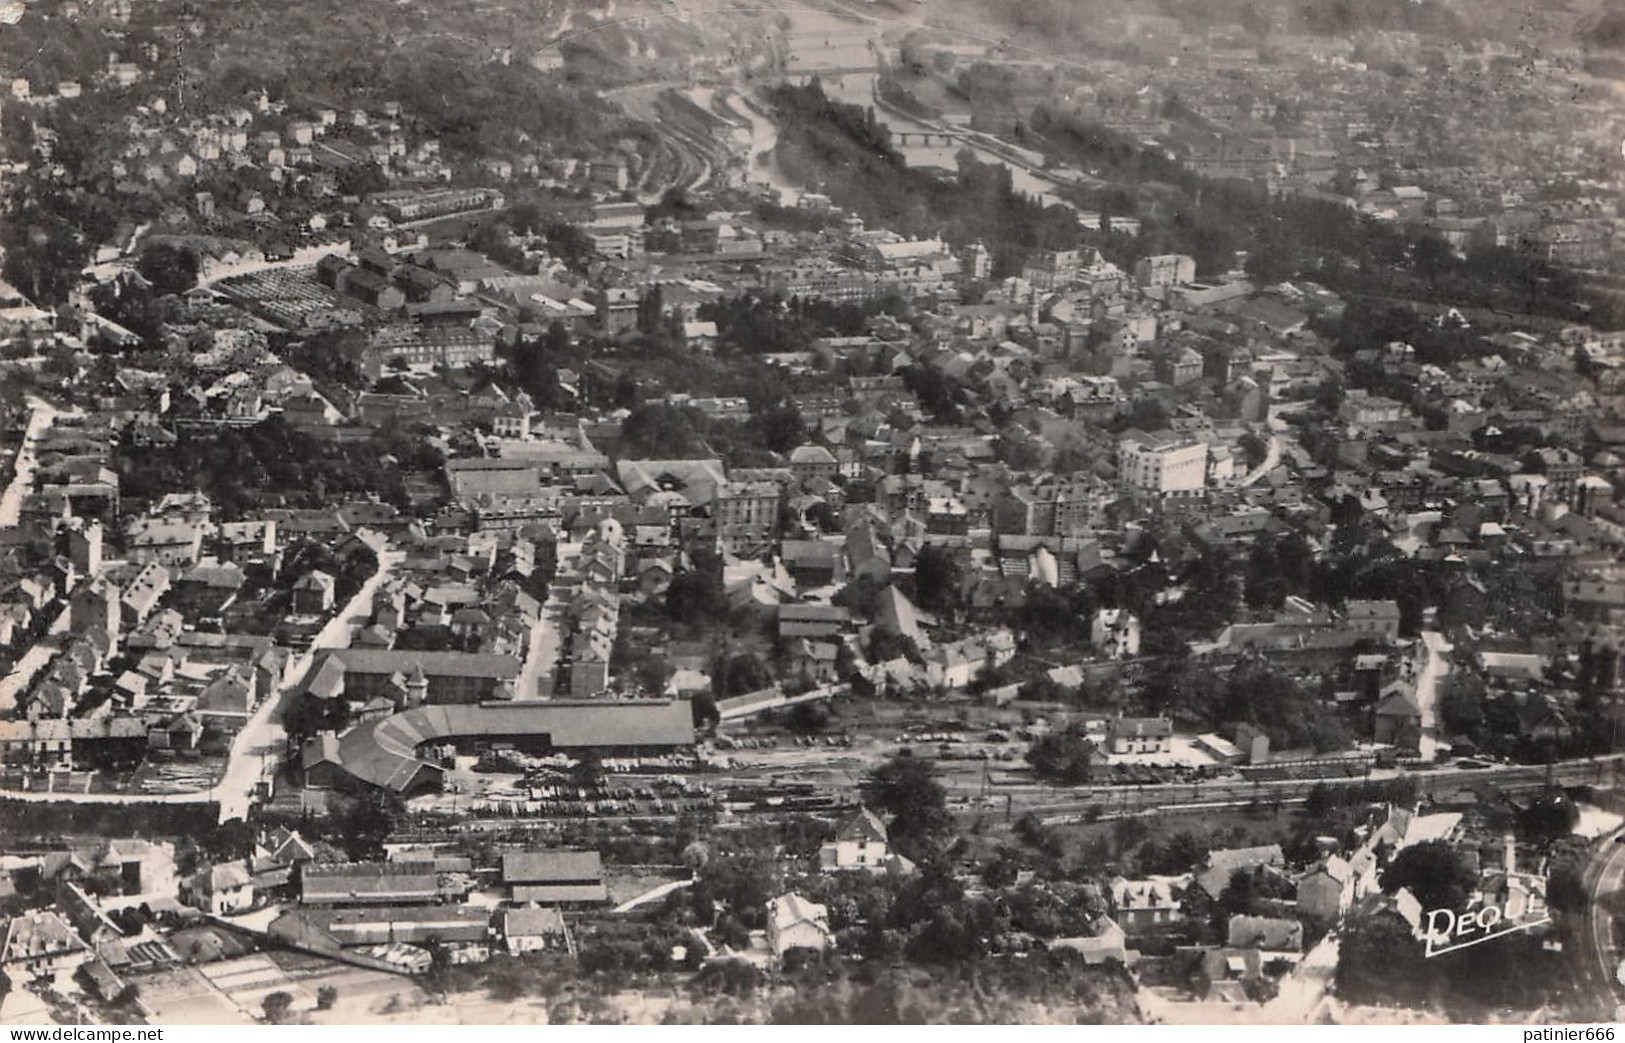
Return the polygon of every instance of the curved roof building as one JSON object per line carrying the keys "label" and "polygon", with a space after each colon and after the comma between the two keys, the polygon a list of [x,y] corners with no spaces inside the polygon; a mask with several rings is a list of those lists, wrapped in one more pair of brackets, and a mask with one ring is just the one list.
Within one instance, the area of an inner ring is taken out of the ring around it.
{"label": "curved roof building", "polygon": [[348,778],[406,796],[438,788],[443,769],[416,753],[422,745],[473,740],[511,742],[520,747],[545,753],[593,750],[608,755],[657,754],[694,745],[691,705],[677,700],[603,701],[554,701],[424,706],[358,725],[336,740],[329,736],[311,739],[302,751],[307,779],[335,782]]}

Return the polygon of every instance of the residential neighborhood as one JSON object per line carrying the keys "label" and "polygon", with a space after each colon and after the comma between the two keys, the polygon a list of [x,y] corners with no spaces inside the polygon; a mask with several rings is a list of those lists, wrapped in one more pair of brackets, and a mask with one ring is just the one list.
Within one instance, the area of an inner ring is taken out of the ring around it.
{"label": "residential neighborhood", "polygon": [[767,10],[627,0],[364,9],[30,0],[0,30],[0,1024],[1320,1024],[1605,1022],[1625,1001],[1621,636],[1625,636],[1625,263],[1615,243],[1625,191],[1625,22],[1602,14],[1424,4],[1221,4],[1201,16],[1168,5],[801,0]]}

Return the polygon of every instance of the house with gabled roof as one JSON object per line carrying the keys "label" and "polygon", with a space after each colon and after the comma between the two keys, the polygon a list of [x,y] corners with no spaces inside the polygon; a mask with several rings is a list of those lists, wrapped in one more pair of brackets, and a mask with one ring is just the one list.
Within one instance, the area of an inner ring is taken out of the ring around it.
{"label": "house with gabled roof", "polygon": [[511,955],[537,951],[575,955],[575,942],[559,908],[540,906],[500,909],[497,920],[497,934]]}
{"label": "house with gabled roof", "polygon": [[336,600],[336,580],[332,575],[320,570],[313,570],[303,576],[294,584],[292,592],[293,606],[295,612],[315,614],[323,613],[331,610]]}
{"label": "house with gabled roof", "polygon": [[910,872],[914,863],[890,850],[888,828],[882,819],[867,807],[859,806],[846,814],[837,826],[835,838],[821,846],[819,853],[820,868],[825,872],[855,870],[873,872]]}
{"label": "house with gabled roof", "polygon": [[1217,899],[1228,885],[1235,872],[1267,866],[1281,867],[1285,861],[1284,854],[1279,843],[1254,847],[1212,850],[1209,854],[1206,869],[1197,874],[1197,883],[1212,897]]}
{"label": "house with gabled roof", "polygon": [[1420,706],[1415,696],[1404,682],[1396,682],[1376,707],[1374,722],[1374,740],[1379,743],[1388,743],[1398,747],[1414,750],[1420,746],[1422,715]]}
{"label": "house with gabled roof", "polygon": [[810,901],[797,893],[787,893],[768,902],[767,938],[773,955],[781,959],[791,948],[806,948],[821,951],[829,947],[832,941],[832,934],[829,926],[827,907]]}
{"label": "house with gabled roof", "polygon": [[0,934],[0,971],[13,982],[26,982],[42,978],[52,978],[64,988],[77,969],[91,958],[92,952],[69,924],[56,912],[49,910],[37,910],[11,918]]}
{"label": "house with gabled roof", "polygon": [[838,638],[851,619],[849,611],[844,606],[790,602],[778,607],[778,632],[781,639],[811,638],[817,640],[833,640]]}
{"label": "house with gabled roof", "polygon": [[1113,916],[1126,932],[1134,932],[1178,921],[1183,917],[1179,897],[1180,879],[1154,878],[1135,880],[1117,877],[1109,884]]}
{"label": "house with gabled roof", "polygon": [[1373,847],[1383,844],[1390,844],[1395,854],[1407,847],[1430,841],[1454,842],[1459,835],[1463,816],[1456,812],[1440,812],[1423,815],[1403,807],[1391,807],[1386,820],[1372,836],[1370,842]]}
{"label": "house with gabled roof", "polygon": [[1170,751],[1173,732],[1172,721],[1166,717],[1144,718],[1117,717],[1108,722],[1107,731],[1111,752],[1115,754],[1161,753]]}
{"label": "house with gabled roof", "polygon": [[1239,948],[1253,948],[1269,952],[1288,953],[1298,953],[1302,951],[1304,938],[1302,923],[1295,919],[1242,915],[1233,915],[1227,923],[1228,945]]}
{"label": "house with gabled roof", "polygon": [[1140,954],[1137,950],[1127,949],[1126,934],[1122,926],[1110,917],[1102,916],[1093,925],[1094,933],[1090,935],[1051,939],[1048,946],[1050,950],[1067,950],[1080,954],[1088,965],[1096,966],[1112,962],[1129,965],[1137,962]]}
{"label": "house with gabled roof", "polygon": [[1296,897],[1298,913],[1326,921],[1334,921],[1348,911],[1354,899],[1356,877],[1354,868],[1350,862],[1334,854],[1323,859],[1297,880]]}
{"label": "house with gabled roof", "polygon": [[216,915],[225,915],[245,910],[253,905],[255,895],[253,875],[246,860],[238,860],[203,868],[183,882],[181,893],[183,900],[204,911]]}
{"label": "house with gabled roof", "polygon": [[234,732],[246,724],[256,704],[255,684],[251,675],[235,666],[218,672],[198,696],[195,709],[205,723],[214,722],[225,726],[227,730]]}
{"label": "house with gabled roof", "polygon": [[912,640],[919,649],[926,649],[931,643],[921,627],[918,609],[896,586],[888,586],[881,592],[875,614],[875,625],[885,632]]}
{"label": "house with gabled roof", "polygon": [[509,887],[512,899],[516,902],[552,905],[604,902],[609,896],[603,878],[601,857],[597,851],[557,851],[505,852],[502,861],[502,882]]}
{"label": "house with gabled roof", "polygon": [[316,860],[316,849],[298,831],[279,826],[269,831],[258,846],[261,855],[278,863],[291,865]]}

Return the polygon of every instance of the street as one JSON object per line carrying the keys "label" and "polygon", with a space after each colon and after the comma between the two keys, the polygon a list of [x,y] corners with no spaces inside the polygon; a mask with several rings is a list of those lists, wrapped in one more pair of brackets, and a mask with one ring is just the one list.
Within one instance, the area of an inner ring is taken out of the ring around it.
{"label": "street", "polygon": [[1334,933],[1324,938],[1308,952],[1294,969],[1280,980],[1278,995],[1266,1004],[1260,1020],[1267,1024],[1313,1024],[1318,1022],[1331,986],[1336,969],[1339,951],[1338,939]]}
{"label": "street", "polygon": [[37,462],[35,443],[53,424],[58,411],[47,403],[38,399],[31,399],[32,412],[24,433],[24,442],[17,452],[13,479],[0,496],[0,528],[11,528],[19,525],[22,507],[32,489]]}
{"label": "street", "polygon": [[1450,672],[1449,654],[1452,647],[1439,632],[1425,630],[1420,637],[1425,651],[1425,661],[1417,679],[1415,697],[1421,712],[1421,737],[1419,751],[1424,760],[1433,760],[1439,745],[1437,707],[1441,684]]}
{"label": "street", "polygon": [[314,639],[309,650],[296,656],[284,674],[284,683],[275,694],[263,700],[233,743],[225,772],[210,795],[220,803],[220,822],[247,817],[254,800],[256,787],[262,779],[273,777],[280,769],[286,745],[283,715],[291,704],[318,651],[349,647],[357,622],[369,618],[373,596],[392,571],[404,558],[404,552],[391,551],[384,537],[362,531],[360,537],[371,545],[378,559],[378,569]]}
{"label": "street", "polygon": [[220,822],[247,818],[254,802],[256,788],[262,779],[273,777],[280,769],[287,739],[281,718],[293,700],[316,655],[321,650],[348,647],[358,621],[369,617],[373,595],[404,557],[403,552],[389,550],[385,538],[363,531],[359,535],[373,547],[380,563],[377,570],[314,639],[310,649],[293,658],[283,676],[283,682],[276,692],[262,701],[232,743],[225,770],[213,789],[178,793],[59,793],[32,791],[7,791],[4,797],[32,803],[59,801],[92,804],[193,804],[218,801]]}
{"label": "street", "polygon": [[556,668],[562,651],[562,640],[558,621],[564,609],[563,602],[550,595],[547,601],[541,606],[536,623],[531,627],[528,645],[514,688],[514,699],[519,700],[531,700],[552,697],[553,672]]}
{"label": "street", "polygon": [[1260,480],[1279,465],[1283,449],[1283,435],[1276,433],[1272,433],[1268,441],[1266,455],[1257,467],[1251,470],[1240,482],[1241,487],[1250,487]]}

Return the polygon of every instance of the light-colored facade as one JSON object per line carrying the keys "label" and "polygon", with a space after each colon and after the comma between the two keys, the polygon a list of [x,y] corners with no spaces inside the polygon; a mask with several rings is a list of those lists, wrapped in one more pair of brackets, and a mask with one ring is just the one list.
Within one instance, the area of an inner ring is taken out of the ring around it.
{"label": "light-colored facade", "polygon": [[1121,488],[1135,495],[1164,499],[1201,497],[1205,492],[1208,473],[1208,448],[1203,442],[1169,432],[1147,433],[1131,429],[1120,439],[1118,451],[1118,481]]}

